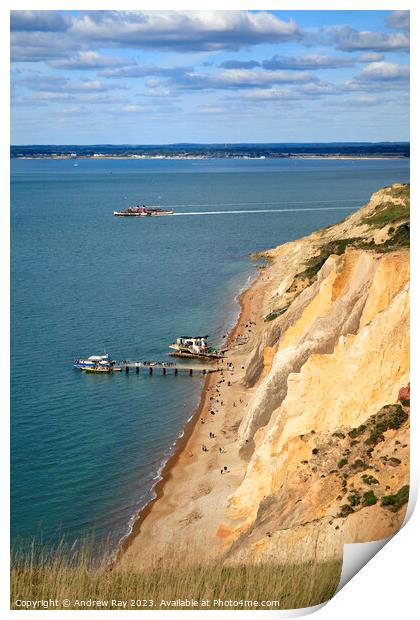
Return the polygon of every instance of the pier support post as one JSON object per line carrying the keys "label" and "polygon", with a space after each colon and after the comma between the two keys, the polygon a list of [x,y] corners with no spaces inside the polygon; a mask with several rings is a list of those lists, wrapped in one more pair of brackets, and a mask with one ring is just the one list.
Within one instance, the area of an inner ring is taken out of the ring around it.
{"label": "pier support post", "polygon": [[193,369],[191,367],[189,370],[189,374],[191,377],[193,373]]}
{"label": "pier support post", "polygon": [[166,375],[166,367],[163,367],[162,371],[163,369],[163,375]]}
{"label": "pier support post", "polygon": [[136,366],[136,374],[139,374],[139,366]]}
{"label": "pier support post", "polygon": [[129,368],[127,365],[125,368],[125,373],[128,374],[129,372]]}
{"label": "pier support post", "polygon": [[153,371],[153,367],[150,366],[149,369],[149,374],[152,375]]}
{"label": "pier support post", "polygon": [[174,369],[174,375],[177,375],[178,373],[178,369],[176,366]]}

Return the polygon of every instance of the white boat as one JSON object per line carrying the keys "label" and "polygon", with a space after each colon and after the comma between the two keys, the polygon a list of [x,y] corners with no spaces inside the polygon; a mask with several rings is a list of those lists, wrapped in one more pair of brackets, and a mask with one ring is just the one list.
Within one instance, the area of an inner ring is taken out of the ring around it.
{"label": "white boat", "polygon": [[87,370],[91,371],[98,368],[104,370],[112,370],[114,363],[111,359],[109,354],[99,355],[93,355],[85,359],[79,359],[75,360],[73,366],[82,370]]}
{"label": "white boat", "polygon": [[207,343],[208,336],[189,336],[187,337],[178,337],[175,343],[168,346],[176,352],[174,353],[170,353],[170,355],[180,357],[188,357],[205,358],[218,359],[222,357],[222,354]]}

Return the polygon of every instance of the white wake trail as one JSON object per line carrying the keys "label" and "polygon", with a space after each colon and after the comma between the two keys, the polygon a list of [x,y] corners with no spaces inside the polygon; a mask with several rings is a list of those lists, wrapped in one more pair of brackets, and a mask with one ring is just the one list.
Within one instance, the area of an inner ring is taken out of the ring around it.
{"label": "white wake trail", "polygon": [[366,200],[363,198],[340,198],[333,200],[316,200],[294,201],[286,201],[282,203],[278,201],[272,202],[252,202],[230,203],[221,203],[199,204],[175,204],[169,205],[173,208],[183,208],[194,207],[198,208],[205,207],[220,207],[229,206],[238,207],[242,205],[274,205],[278,206],[282,204],[284,205],[307,204],[324,204],[341,202],[339,203],[354,202],[362,202]]}
{"label": "white wake trail", "polygon": [[271,213],[305,212],[318,211],[331,211],[344,210],[348,211],[350,207],[311,207],[313,208],[267,209],[251,209],[235,210],[213,211],[185,212],[174,213],[173,216],[197,216],[214,215],[237,214],[248,214]]}

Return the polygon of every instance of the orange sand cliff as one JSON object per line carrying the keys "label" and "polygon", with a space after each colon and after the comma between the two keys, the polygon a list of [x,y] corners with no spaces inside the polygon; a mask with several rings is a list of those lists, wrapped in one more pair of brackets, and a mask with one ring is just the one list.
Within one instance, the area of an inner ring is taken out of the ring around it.
{"label": "orange sand cliff", "polygon": [[[146,567],[179,552],[187,562],[218,556],[227,563],[320,560],[341,556],[343,542],[377,540],[397,531],[403,521],[409,475],[409,398],[403,389],[409,384],[409,252],[405,238],[409,215],[408,187],[397,185],[376,192],[369,203],[345,221],[264,253],[270,262],[241,300],[242,313],[230,341],[227,359],[235,369],[208,377],[201,406],[190,433],[173,463],[168,467],[156,500],[147,510],[116,564],[122,569]],[[326,259],[316,263],[323,251]]]}

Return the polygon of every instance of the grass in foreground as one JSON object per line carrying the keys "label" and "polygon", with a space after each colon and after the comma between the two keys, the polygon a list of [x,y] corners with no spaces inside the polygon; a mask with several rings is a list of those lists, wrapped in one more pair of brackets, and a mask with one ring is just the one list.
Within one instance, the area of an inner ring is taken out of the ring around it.
{"label": "grass in foreground", "polygon": [[[44,557],[12,557],[11,580],[11,609],[21,608],[18,600],[56,600],[58,604],[54,609],[82,609],[86,607],[80,601],[96,600],[108,601],[108,606],[99,608],[115,609],[111,601],[127,601],[126,609],[185,609],[179,599],[194,599],[199,602],[195,609],[286,609],[308,607],[330,599],[335,593],[341,574],[341,560],[320,563],[308,562],[297,565],[240,565],[232,567],[214,563],[207,563],[191,566],[182,566],[174,560],[167,566],[155,567],[148,571],[133,573],[109,570],[105,564],[98,565],[90,559],[89,553],[83,550],[71,556],[59,550]],[[231,604],[221,603],[217,601],[237,601]],[[273,603],[264,606],[265,600]],[[65,600],[70,602],[64,605]]]}

